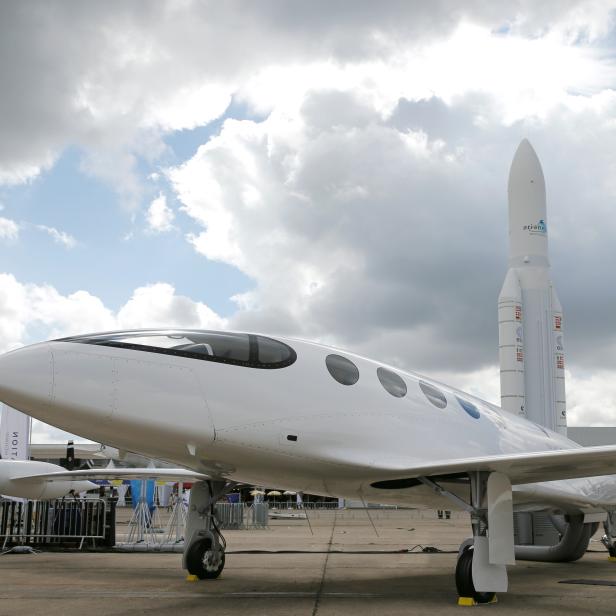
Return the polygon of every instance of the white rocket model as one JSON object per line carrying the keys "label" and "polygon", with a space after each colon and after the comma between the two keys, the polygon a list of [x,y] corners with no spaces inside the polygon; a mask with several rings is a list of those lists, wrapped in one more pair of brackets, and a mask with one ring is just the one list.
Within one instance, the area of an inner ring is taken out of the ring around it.
{"label": "white rocket model", "polygon": [[531,420],[547,428],[566,435],[566,415],[562,309],[549,275],[545,180],[538,157],[526,138],[519,144],[511,166],[508,185],[509,217],[509,268],[498,301],[500,378],[501,382],[501,406],[506,410]]}

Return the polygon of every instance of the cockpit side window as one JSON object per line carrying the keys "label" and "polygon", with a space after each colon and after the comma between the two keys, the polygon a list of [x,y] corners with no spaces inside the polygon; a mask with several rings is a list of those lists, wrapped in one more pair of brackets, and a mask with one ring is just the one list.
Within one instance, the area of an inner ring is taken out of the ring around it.
{"label": "cockpit side window", "polygon": [[287,361],[289,356],[289,347],[280,343],[281,342],[262,336],[255,336],[257,344],[258,358],[259,363],[274,364]]}
{"label": "cockpit side window", "polygon": [[295,362],[297,356],[294,350],[285,343],[270,338],[250,334],[192,330],[138,330],[140,331],[117,332],[74,337],[62,339],[62,341],[84,343],[172,355],[255,368],[280,368],[288,366]]}

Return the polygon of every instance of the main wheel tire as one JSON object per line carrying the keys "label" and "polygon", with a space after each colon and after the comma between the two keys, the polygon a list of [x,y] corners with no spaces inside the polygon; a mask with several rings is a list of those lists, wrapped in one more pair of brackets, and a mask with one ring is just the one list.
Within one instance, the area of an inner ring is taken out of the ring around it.
{"label": "main wheel tire", "polygon": [[192,544],[188,550],[186,558],[187,570],[191,575],[195,575],[200,579],[214,579],[219,577],[224,568],[225,562],[225,551],[219,547],[216,551],[211,549],[211,539],[206,538]]}
{"label": "main wheel tire", "polygon": [[457,591],[460,597],[470,597],[474,599],[476,603],[488,603],[492,601],[495,595],[495,592],[477,592],[474,586],[472,576],[472,564],[474,551],[472,547],[468,546],[462,553],[457,562],[455,575]]}

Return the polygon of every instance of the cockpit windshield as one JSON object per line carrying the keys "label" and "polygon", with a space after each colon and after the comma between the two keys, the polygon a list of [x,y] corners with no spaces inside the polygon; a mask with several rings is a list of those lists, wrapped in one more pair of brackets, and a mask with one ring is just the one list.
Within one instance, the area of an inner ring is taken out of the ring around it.
{"label": "cockpit windshield", "polygon": [[291,347],[284,343],[267,337],[251,334],[194,330],[135,330],[137,331],[117,332],[63,338],[61,341],[91,344],[159,353],[256,368],[281,368],[291,365],[296,359],[296,353]]}

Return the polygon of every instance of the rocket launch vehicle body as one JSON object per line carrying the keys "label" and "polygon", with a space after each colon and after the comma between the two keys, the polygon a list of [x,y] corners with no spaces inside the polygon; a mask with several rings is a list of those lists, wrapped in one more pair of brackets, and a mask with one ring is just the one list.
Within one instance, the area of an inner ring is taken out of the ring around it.
{"label": "rocket launch vehicle body", "polygon": [[527,140],[523,140],[517,149],[511,166],[508,185],[509,219],[509,266],[498,302],[500,379],[501,383],[501,405],[503,409],[529,419],[542,426],[566,435],[566,413],[562,308],[549,276],[548,237],[545,182],[541,166],[535,151]]}

